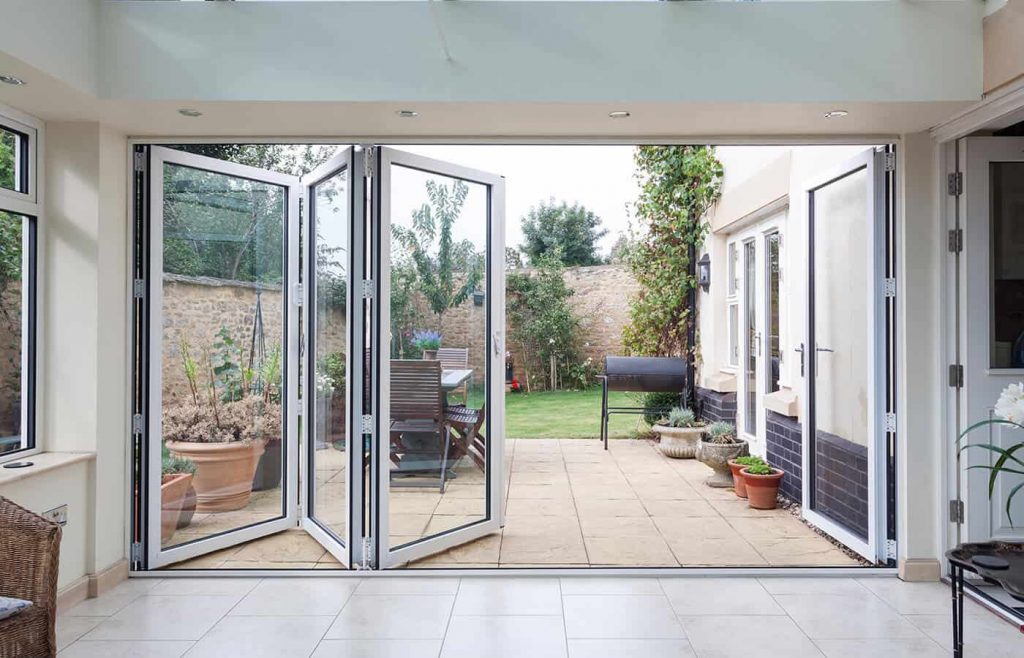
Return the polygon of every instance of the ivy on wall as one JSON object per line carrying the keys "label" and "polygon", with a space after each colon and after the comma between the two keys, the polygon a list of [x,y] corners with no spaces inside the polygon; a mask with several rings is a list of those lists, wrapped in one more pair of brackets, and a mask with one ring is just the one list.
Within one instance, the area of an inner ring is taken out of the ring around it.
{"label": "ivy on wall", "polygon": [[723,168],[711,146],[639,146],[633,155],[641,190],[635,208],[641,231],[626,253],[626,260],[640,286],[640,291],[631,302],[629,323],[623,328],[623,344],[628,354],[647,356],[687,356],[697,345],[687,345],[687,331],[691,322],[695,322],[695,309],[690,309],[689,294],[697,285],[691,260],[710,228],[704,216],[721,195]]}

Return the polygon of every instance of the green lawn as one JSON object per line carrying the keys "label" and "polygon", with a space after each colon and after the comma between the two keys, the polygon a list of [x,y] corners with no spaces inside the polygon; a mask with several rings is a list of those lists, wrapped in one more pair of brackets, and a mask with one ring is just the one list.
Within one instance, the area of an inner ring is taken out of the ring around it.
{"label": "green lawn", "polygon": [[[506,393],[506,438],[598,438],[600,434],[601,388],[595,388],[585,391],[546,391],[530,393]],[[611,415],[609,422],[609,435],[613,438],[625,438],[634,435],[640,427],[646,426],[640,415]],[[637,396],[629,393],[613,392],[609,394],[609,405],[614,406],[638,406]]]}

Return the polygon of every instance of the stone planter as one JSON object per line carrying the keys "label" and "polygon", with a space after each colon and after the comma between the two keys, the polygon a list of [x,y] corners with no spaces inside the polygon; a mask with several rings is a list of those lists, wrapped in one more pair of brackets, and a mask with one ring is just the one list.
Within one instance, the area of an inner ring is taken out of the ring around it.
{"label": "stone planter", "polygon": [[747,441],[738,438],[734,443],[723,444],[713,443],[703,439],[699,444],[696,458],[714,471],[711,477],[706,480],[706,485],[717,488],[725,488],[734,486],[731,470],[728,461],[749,454],[749,446]]}
{"label": "stone planter", "polygon": [[662,425],[654,425],[651,430],[660,436],[659,450],[668,457],[678,459],[693,459],[696,455],[698,445],[704,432],[704,427],[674,427]]}
{"label": "stone planter", "polygon": [[244,509],[250,500],[255,472],[265,448],[266,440],[219,443],[166,442],[167,447],[172,454],[189,459],[195,464],[196,468],[193,484],[196,491],[198,512],[220,512]]}
{"label": "stone planter", "polygon": [[769,510],[776,508],[779,487],[785,472],[775,468],[773,473],[766,475],[758,475],[749,473],[745,468],[742,473],[747,489],[748,503],[751,508]]}
{"label": "stone planter", "polygon": [[192,483],[193,475],[186,473],[174,473],[161,476],[161,543],[166,544],[172,537],[177,527],[187,492]]}

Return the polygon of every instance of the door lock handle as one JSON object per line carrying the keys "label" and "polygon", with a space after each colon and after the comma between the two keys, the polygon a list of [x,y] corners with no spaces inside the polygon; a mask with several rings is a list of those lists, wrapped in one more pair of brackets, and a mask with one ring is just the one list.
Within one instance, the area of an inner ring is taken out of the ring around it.
{"label": "door lock handle", "polygon": [[834,350],[831,348],[817,347],[815,348],[817,352],[821,352],[834,353]]}

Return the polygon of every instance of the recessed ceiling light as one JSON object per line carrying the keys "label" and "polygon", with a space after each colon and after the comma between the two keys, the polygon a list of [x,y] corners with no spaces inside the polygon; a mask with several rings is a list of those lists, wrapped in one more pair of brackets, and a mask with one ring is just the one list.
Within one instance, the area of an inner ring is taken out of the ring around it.
{"label": "recessed ceiling light", "polygon": [[193,118],[197,117],[202,116],[202,112],[192,108],[180,108],[177,112],[183,116]]}
{"label": "recessed ceiling light", "polygon": [[840,118],[845,117],[850,113],[845,110],[833,110],[825,113],[823,117],[827,119],[836,118]]}
{"label": "recessed ceiling light", "polygon": [[414,118],[419,116],[418,112],[413,110],[403,109],[405,110],[398,110],[396,113],[399,117],[404,118]]}
{"label": "recessed ceiling light", "polygon": [[613,119],[618,119],[629,118],[632,114],[628,111],[611,111],[608,116]]}
{"label": "recessed ceiling light", "polygon": [[21,86],[26,84],[25,81],[17,77],[5,74],[0,74],[0,82],[10,85],[17,86]]}

